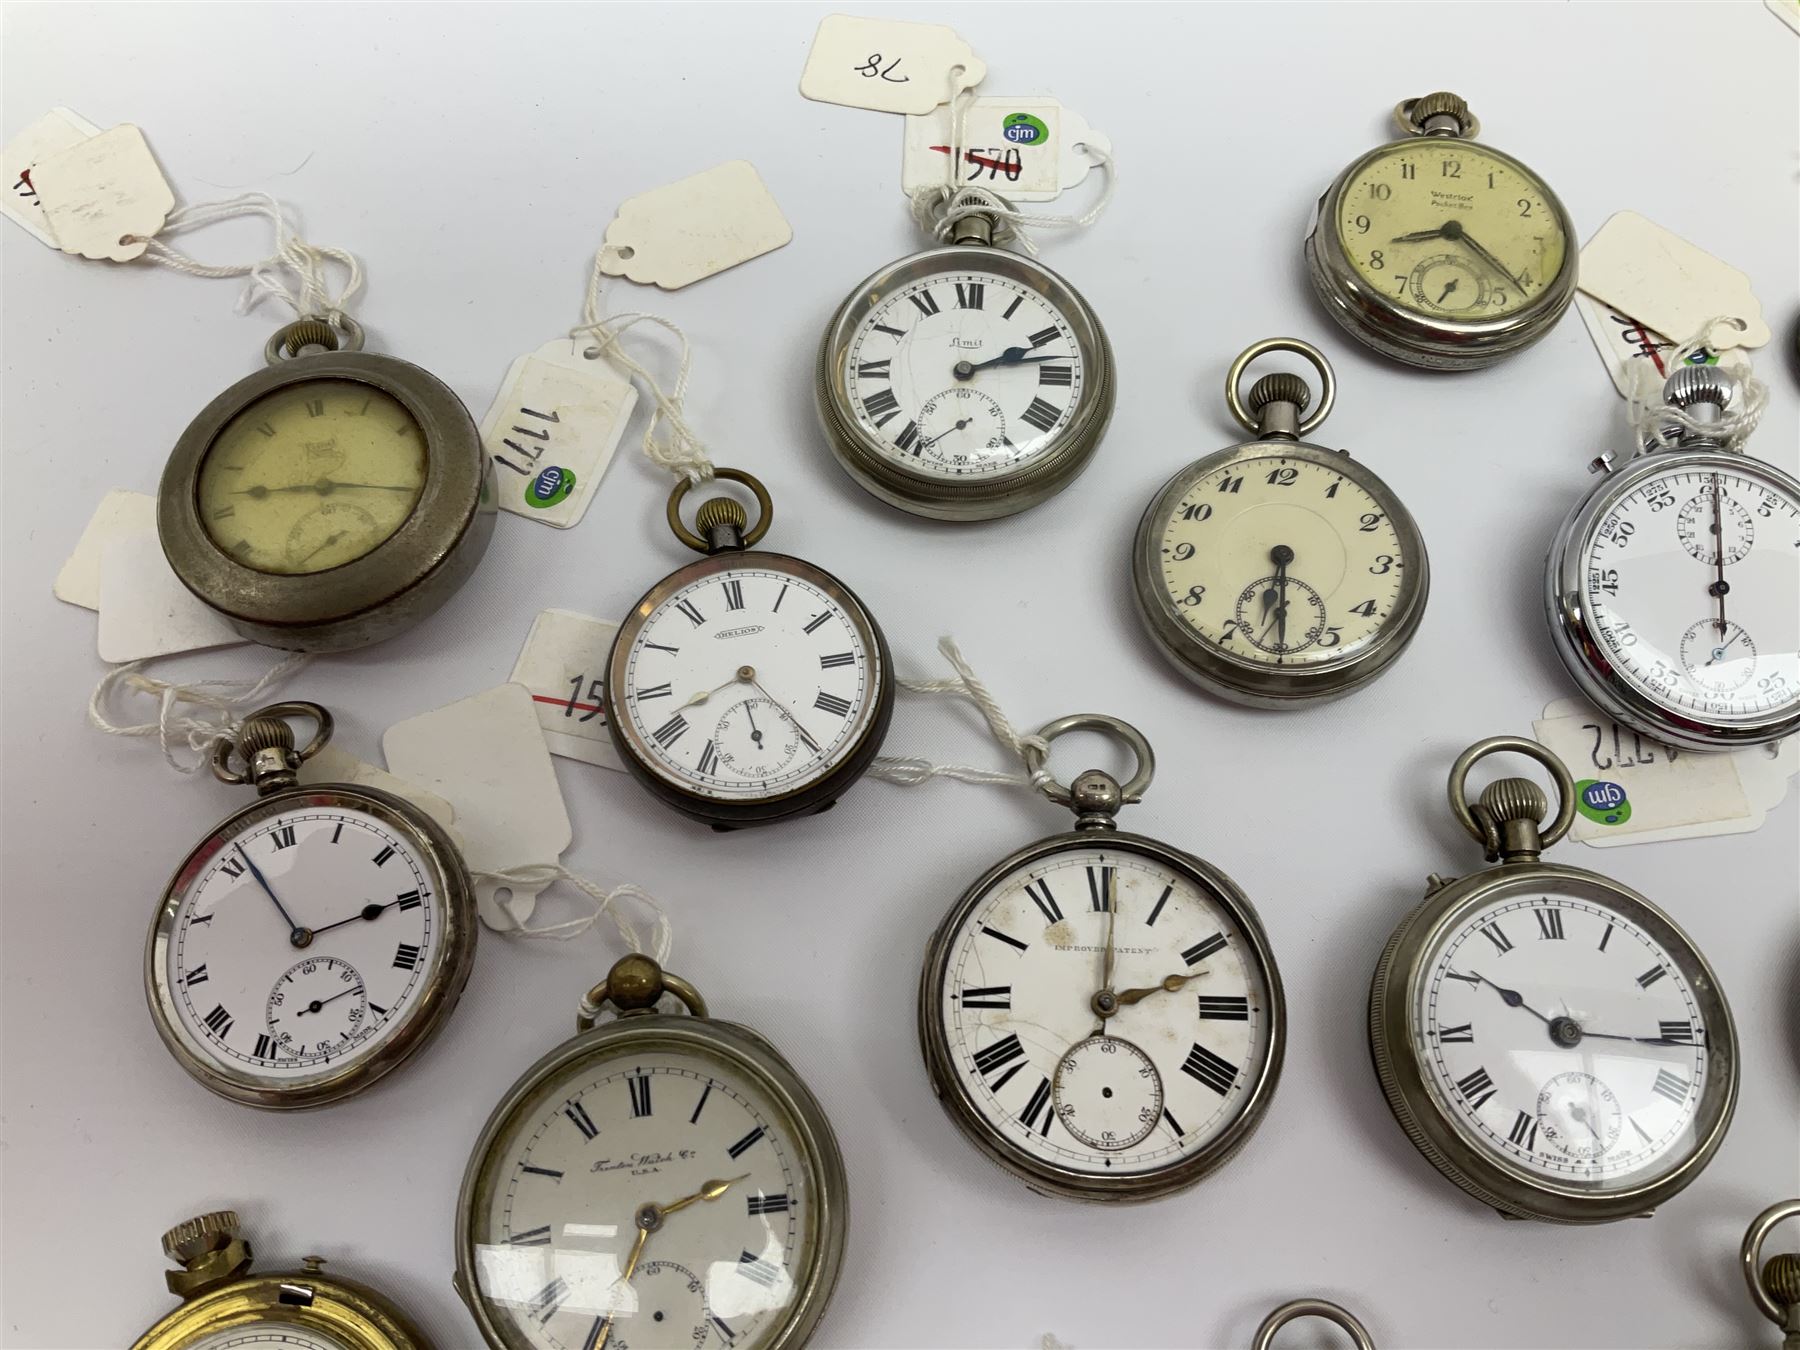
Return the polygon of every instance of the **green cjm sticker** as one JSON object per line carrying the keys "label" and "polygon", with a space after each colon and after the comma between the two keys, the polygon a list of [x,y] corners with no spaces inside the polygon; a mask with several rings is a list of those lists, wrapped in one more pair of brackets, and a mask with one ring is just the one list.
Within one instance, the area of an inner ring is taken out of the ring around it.
{"label": "green cjm sticker", "polygon": [[1604,825],[1614,826],[1623,824],[1631,818],[1632,808],[1626,790],[1620,784],[1606,780],[1584,779],[1576,784],[1577,808],[1581,815],[1588,819]]}

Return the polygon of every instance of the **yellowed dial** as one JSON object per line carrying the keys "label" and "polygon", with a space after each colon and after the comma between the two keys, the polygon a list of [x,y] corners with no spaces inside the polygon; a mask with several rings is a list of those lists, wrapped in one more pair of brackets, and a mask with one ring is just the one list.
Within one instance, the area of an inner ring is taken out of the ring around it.
{"label": "yellowed dial", "polygon": [[1365,487],[1343,470],[1299,458],[1272,454],[1237,461],[1196,481],[1174,506],[1163,527],[1160,549],[1163,581],[1182,619],[1207,643],[1246,662],[1293,668],[1320,667],[1347,660],[1367,647],[1394,617],[1408,561],[1392,519]]}
{"label": "yellowed dial", "polygon": [[210,539],[244,566],[263,572],[288,575],[317,573],[358,560],[391,537],[410,516],[419,499],[426,475],[425,442],[419,424],[395,398],[354,380],[319,379],[286,386],[253,402],[228,423],[206,454],[196,483],[200,513]]}
{"label": "yellowed dial", "polygon": [[1474,321],[1505,317],[1529,305],[1557,277],[1569,246],[1555,201],[1542,183],[1515,161],[1462,139],[1427,137],[1397,142],[1376,152],[1348,179],[1338,200],[1337,232],[1345,253],[1361,281],[1394,306],[1435,319]]}

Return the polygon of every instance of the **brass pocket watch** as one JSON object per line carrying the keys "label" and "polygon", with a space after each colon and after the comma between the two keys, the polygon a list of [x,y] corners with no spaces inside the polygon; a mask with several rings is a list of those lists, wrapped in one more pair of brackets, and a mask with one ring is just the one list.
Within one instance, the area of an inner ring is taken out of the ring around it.
{"label": "brass pocket watch", "polygon": [[1800,1200],[1789,1200],[1772,1205],[1754,1220],[1747,1231],[1741,1247],[1741,1263],[1752,1300],[1760,1312],[1784,1332],[1782,1350],[1800,1350],[1800,1254],[1780,1253],[1762,1262],[1761,1255],[1765,1241],[1777,1222],[1800,1215]]}
{"label": "brass pocket watch", "polygon": [[[1137,774],[1123,785],[1099,769],[1043,791],[1076,814],[1075,829],[1035,842],[999,861],[974,881],[946,916],[928,945],[919,989],[919,1035],[931,1085],[954,1123],[986,1155],[1040,1194],[1114,1203],[1152,1199],[1183,1191],[1226,1163],[1246,1143],[1269,1106],[1284,1058],[1285,1010],[1279,974],[1258,916],[1244,893],[1214,865],[1157,840],[1116,830],[1118,809],[1140,800],[1154,773],[1153,755],[1141,732],[1113,717],[1077,714],[1052,722],[1036,733],[1048,741],[1074,730],[1100,731],[1123,742],[1137,756]],[[1028,752],[1034,772],[1043,768],[1042,753]]]}
{"label": "brass pocket watch", "polygon": [[1114,406],[1114,362],[1104,330],[1085,298],[1060,276],[1030,259],[994,245],[994,217],[978,213],[959,219],[951,243],[897,260],[852,290],[827,325],[817,361],[815,395],[827,443],[850,476],[875,496],[913,514],[947,520],[988,520],[1027,510],[1064,489],[1087,467],[1104,433]]}
{"label": "brass pocket watch", "polygon": [[1304,245],[1314,291],[1333,318],[1367,347],[1415,367],[1438,370],[1473,370],[1512,355],[1542,338],[1569,307],[1575,291],[1577,260],[1573,222],[1557,196],[1525,164],[1492,148],[1473,143],[1480,126],[1461,97],[1440,91],[1400,103],[1393,114],[1403,139],[1373,149],[1344,169],[1320,200]]}
{"label": "brass pocket watch", "polygon": [[322,1273],[323,1258],[307,1257],[300,1272],[251,1274],[252,1250],[240,1233],[237,1214],[221,1210],[193,1218],[169,1230],[161,1240],[166,1255],[184,1269],[166,1272],[167,1287],[184,1302],[136,1339],[131,1350],[379,1350],[431,1350],[425,1335],[390,1300],[361,1284]]}
{"label": "brass pocket watch", "polygon": [[[463,992],[473,963],[477,928],[471,880],[453,841],[429,815],[391,793],[352,784],[298,784],[297,771],[332,735],[332,717],[318,704],[291,702],[262,707],[214,751],[213,771],[223,782],[254,785],[259,799],[221,821],[182,861],[159,900],[145,949],[145,983],[150,1012],[161,1040],[184,1069],[211,1092],[239,1103],[273,1110],[323,1106],[360,1091],[409,1060],[439,1031]],[[318,729],[308,745],[296,751],[290,717],[310,718]]]}
{"label": "brass pocket watch", "polygon": [[159,489],[158,528],[165,556],[184,585],[246,638],[278,648],[317,652],[358,648],[394,636],[434,613],[468,577],[487,548],[496,513],[491,466],[469,412],[446,385],[414,364],[362,351],[362,328],[341,316],[291,322],[271,337],[265,350],[268,368],[231,386],[207,405],[182,434],[165,468]]}
{"label": "brass pocket watch", "polygon": [[[1570,1223],[1601,1222],[1648,1214],[1691,1184],[1718,1150],[1734,1112],[1740,1056],[1730,1011],[1711,967],[1674,920],[1636,891],[1591,871],[1541,862],[1540,852],[1567,834],[1577,799],[1570,773],[1558,758],[1530,739],[1496,736],[1469,747],[1451,768],[1448,792],[1453,815],[1499,865],[1460,879],[1430,878],[1425,899],[1394,932],[1374,972],[1369,1005],[1369,1037],[1375,1068],[1389,1106],[1415,1146],[1451,1181],[1504,1216]],[[1510,778],[1490,783],[1471,807],[1464,784],[1474,762],[1503,751],[1537,759],[1555,778],[1560,804],[1551,823],[1544,793],[1530,779]]]}
{"label": "brass pocket watch", "polygon": [[[1800,728],[1800,480],[1720,439],[1678,426],[1620,464],[1603,455],[1590,466],[1603,476],[1562,523],[1547,554],[1545,602],[1555,650],[1585,696],[1614,719],[1664,743],[1695,750],[1721,750],[1782,739]],[[1684,366],[1666,380],[1663,399],[1699,422],[1714,421],[1742,397],[1740,381],[1716,367]]]}
{"label": "brass pocket watch", "polygon": [[[744,1350],[790,1350],[805,1344],[825,1310],[838,1278],[847,1231],[847,1185],[837,1140],[816,1099],[777,1050],[749,1028],[711,1018],[699,992],[645,955],[621,959],[583,1001],[575,1035],[539,1060],[508,1091],[485,1124],[465,1172],[457,1205],[456,1285],[488,1346],[498,1350],[607,1350],[687,1350],[704,1345]],[[686,1016],[656,1011],[665,993],[687,1007]],[[609,1003],[615,1020],[595,1025]]]}
{"label": "brass pocket watch", "polygon": [[[1236,358],[1226,378],[1226,405],[1254,439],[1225,448],[1181,469],[1160,490],[1141,518],[1133,545],[1132,578],[1139,615],[1158,646],[1183,674],[1225,698],[1258,707],[1281,708],[1342,696],[1370,683],[1403,652],[1420,626],[1430,585],[1426,547],[1410,512],[1381,478],[1350,455],[1299,439],[1321,424],[1335,401],[1335,378],[1321,351],[1298,339],[1274,338],[1255,343]],[[1301,377],[1286,372],[1262,376],[1250,390],[1247,408],[1237,386],[1251,361],[1274,350],[1299,354],[1313,365],[1322,381],[1318,407],[1306,416],[1313,392]]]}
{"label": "brass pocket watch", "polygon": [[759,824],[826,809],[865,771],[881,747],[891,716],[894,693],[891,656],[882,630],[855,594],[832,574],[791,556],[754,550],[772,520],[771,498],[759,480],[737,469],[718,469],[716,477],[746,485],[755,495],[760,517],[752,527],[741,504],[723,495],[702,503],[690,530],[679,512],[691,484],[684,478],[669,496],[668,525],[682,543],[707,556],[667,576],[648,591],[622,620],[609,659],[603,701],[612,742],[630,773],[663,802],[719,829]]}

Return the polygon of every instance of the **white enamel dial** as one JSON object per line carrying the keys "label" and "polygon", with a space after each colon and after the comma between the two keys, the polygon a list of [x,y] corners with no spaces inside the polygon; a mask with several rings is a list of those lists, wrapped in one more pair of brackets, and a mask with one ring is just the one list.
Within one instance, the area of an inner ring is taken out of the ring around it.
{"label": "white enamel dial", "polygon": [[1410,559],[1389,513],[1358,480],[1355,466],[1273,454],[1234,461],[1195,480],[1173,505],[1160,533],[1162,581],[1180,616],[1203,641],[1243,661],[1288,668],[1315,669],[1346,661],[1366,649],[1395,617]]}
{"label": "white enamel dial", "polygon": [[177,906],[166,947],[164,975],[172,998],[177,1031],[193,1053],[224,1068],[280,1087],[338,1071],[378,1051],[414,1015],[420,994],[447,956],[442,938],[446,925],[440,879],[411,834],[355,806],[355,799],[323,789],[304,804],[271,813],[254,809],[243,825],[228,822],[178,880]]}
{"label": "white enamel dial", "polygon": [[776,555],[752,554],[744,564],[706,573],[673,589],[640,620],[635,613],[620,640],[628,642],[624,679],[613,695],[625,737],[643,763],[670,782],[709,798],[742,801],[790,794],[818,781],[847,759],[876,715],[884,672],[872,627],[847,593],[782,568]]}
{"label": "white enamel dial", "polygon": [[[510,1343],[550,1350],[695,1350],[752,1350],[780,1331],[818,1238],[809,1160],[800,1153],[797,1134],[772,1096],[742,1068],[695,1052],[663,1049],[637,1053],[622,1045],[577,1062],[540,1084],[511,1115],[482,1165],[473,1232],[479,1293]],[[658,1214],[650,1228],[642,1222],[648,1205]]]}
{"label": "white enamel dial", "polygon": [[229,1330],[205,1335],[194,1341],[184,1343],[183,1350],[350,1350],[343,1342],[324,1332],[285,1321],[271,1321],[235,1326]]}
{"label": "white enamel dial", "polygon": [[1696,964],[1621,911],[1584,894],[1547,891],[1501,896],[1464,915],[1425,956],[1413,1016],[1415,1047],[1431,1095],[1459,1132],[1478,1148],[1531,1175],[1601,1189],[1641,1185],[1686,1162],[1695,1147],[1700,1109],[1711,1073],[1709,1034],[1692,981]]}
{"label": "white enamel dial", "polygon": [[1675,461],[1664,471],[1637,482],[1599,516],[1590,537],[1577,543],[1584,565],[1583,593],[1590,624],[1616,677],[1628,680],[1659,706],[1680,717],[1719,722],[1765,718],[1800,706],[1800,501],[1753,461],[1717,469]]}
{"label": "white enamel dial", "polygon": [[978,270],[960,269],[934,274],[894,290],[863,316],[849,344],[844,374],[854,417],[898,465],[924,476],[948,480],[984,477],[1021,470],[1041,458],[1068,426],[1086,393],[1087,371],[1075,331],[1066,315],[1048,298],[1016,279]]}
{"label": "white enamel dial", "polygon": [[[1176,1166],[1237,1122],[1270,1051],[1268,980],[1226,906],[1196,878],[1129,847],[1100,842],[1065,847],[1011,871],[983,893],[950,941],[944,981],[938,992],[952,1064],[989,1130],[1036,1158],[1087,1175],[1141,1175]],[[1094,998],[1109,988],[1121,1004],[1109,1017],[1098,1014]],[[1105,980],[1109,930],[1113,957],[1110,985]]]}

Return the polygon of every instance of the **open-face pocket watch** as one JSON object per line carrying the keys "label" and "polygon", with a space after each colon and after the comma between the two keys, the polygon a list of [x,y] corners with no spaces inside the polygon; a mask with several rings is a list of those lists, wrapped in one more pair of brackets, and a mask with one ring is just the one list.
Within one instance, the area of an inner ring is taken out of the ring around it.
{"label": "open-face pocket watch", "polygon": [[891,717],[894,692],[891,658],[884,634],[861,602],[838,578],[798,558],[752,549],[769,527],[773,507],[761,481],[737,469],[718,469],[716,477],[745,485],[756,497],[760,518],[749,528],[743,505],[724,495],[701,503],[694,530],[685,525],[679,510],[691,484],[684,478],[669,496],[668,521],[678,540],[706,557],[667,576],[642,597],[621,623],[608,662],[603,699],[611,740],[628,770],[658,798],[685,814],[724,830],[827,809],[867,768],[879,750]]}
{"label": "open-face pocket watch", "polygon": [[167,1287],[184,1301],[135,1340],[132,1350],[431,1350],[424,1334],[389,1299],[358,1283],[322,1273],[323,1257],[306,1257],[301,1271],[251,1274],[252,1254],[249,1242],[240,1235],[238,1216],[229,1210],[207,1213],[181,1223],[162,1236],[164,1253],[184,1269],[166,1272]]}
{"label": "open-face pocket watch", "polygon": [[303,318],[280,329],[266,346],[267,368],[234,384],[205,407],[180,437],[161,477],[157,528],[169,564],[186,587],[247,638],[274,647],[308,651],[350,650],[391,637],[434,613],[470,574],[487,548],[496,512],[491,466],[469,412],[446,385],[414,364],[362,351],[362,328],[341,314],[331,321]]}
{"label": "open-face pocket watch", "polygon": [[[1718,439],[1676,425],[1636,456],[1617,464],[1604,455],[1591,466],[1604,475],[1561,525],[1549,551],[1546,570],[1546,603],[1555,649],[1587,697],[1617,721],[1668,744],[1696,750],[1719,750],[1778,740],[1800,729],[1800,480]],[[1730,408],[1742,392],[1737,377],[1716,367],[1684,366],[1667,379],[1663,398],[1702,424]]]}
{"label": "open-face pocket watch", "polygon": [[[582,1003],[575,1036],[536,1062],[505,1095],[482,1130],[463,1179],[457,1210],[456,1287],[493,1350],[690,1350],[702,1346],[747,1350],[791,1350],[806,1343],[835,1289],[847,1232],[847,1186],[837,1140],[817,1100],[773,1046],[749,1028],[711,1018],[697,990],[641,954],[621,959]],[[658,1013],[665,992],[686,1006],[688,1015]],[[609,1002],[617,1016],[603,1027],[595,1024]]]}
{"label": "open-face pocket watch", "polygon": [[[1138,612],[1154,641],[1183,674],[1224,697],[1256,707],[1279,708],[1342,696],[1372,681],[1405,650],[1421,622],[1429,588],[1429,564],[1422,537],[1409,511],[1382,479],[1348,454],[1299,439],[1323,422],[1335,399],[1335,378],[1321,351],[1295,338],[1259,341],[1239,355],[1226,377],[1226,402],[1235,419],[1255,437],[1187,465],[1163,486],[1140,519],[1133,546],[1132,573]],[[1262,376],[1250,390],[1247,408],[1237,386],[1251,361],[1273,350],[1299,354],[1316,367],[1322,390],[1317,409],[1303,418],[1313,394],[1302,377],[1284,372]]]}
{"label": "open-face pocket watch", "polygon": [[913,514],[949,520],[989,520],[1032,508],[1069,485],[1089,463],[1106,429],[1114,404],[1113,356],[1100,321],[1075,287],[1035,261],[994,245],[995,218],[978,212],[958,219],[950,244],[901,258],[865,280],[842,303],[826,328],[817,363],[814,392],[829,447],[849,474],[876,497]]}
{"label": "open-face pocket watch", "polygon": [[[159,900],[146,947],[144,983],[157,1034],[184,1069],[208,1089],[237,1103],[280,1110],[321,1106],[361,1090],[407,1061],[437,1033],[459,999],[472,967],[476,940],[473,888],[464,863],[447,833],[423,811],[390,793],[355,784],[298,784],[298,765],[322,748],[333,730],[329,713],[317,704],[294,702],[262,707],[216,747],[212,770],[223,782],[254,785],[260,798],[219,823],[183,860]],[[290,717],[311,718],[318,730],[307,746],[296,751]]]}
{"label": "open-face pocket watch", "polygon": [[1771,1256],[1765,1264],[1762,1260],[1763,1245],[1775,1225],[1785,1219],[1800,1216],[1800,1198],[1777,1203],[1758,1216],[1747,1230],[1741,1248],[1741,1262],[1751,1297],[1759,1311],[1784,1331],[1783,1350],[1800,1350],[1800,1254],[1785,1252]]}
{"label": "open-face pocket watch", "polygon": [[1118,737],[1137,756],[1137,774],[1123,785],[1101,770],[1084,771],[1068,788],[1051,783],[1045,795],[1076,813],[1075,829],[1040,840],[1002,859],[973,882],[947,915],[928,945],[919,992],[919,1034],[931,1085],[953,1121],[980,1150],[1039,1193],[1080,1200],[1124,1202],[1154,1199],[1185,1190],[1228,1161],[1247,1142],[1272,1099],[1284,1054],[1285,1014],[1281,981],[1258,916],[1243,892],[1215,866],[1159,841],[1116,830],[1119,808],[1140,800],[1153,775],[1153,754],[1140,732],[1115,718],[1086,714],[1057,719],[1036,733],[1047,741],[1079,729]]}
{"label": "open-face pocket watch", "polygon": [[1347,166],[1320,199],[1304,250],[1315,292],[1330,315],[1363,344],[1402,362],[1425,369],[1460,370],[1484,366],[1520,351],[1543,337],[1565,312],[1574,296],[1577,262],[1572,221],[1559,199],[1532,171],[1511,156],[1472,142],[1480,126],[1460,96],[1439,92],[1401,102],[1394,115],[1403,139],[1377,147]]}
{"label": "open-face pocket watch", "polygon": [[[1639,893],[1599,873],[1541,862],[1540,852],[1566,835],[1575,811],[1576,787],[1561,760],[1530,739],[1496,736],[1469,747],[1451,767],[1448,792],[1453,815],[1500,865],[1460,879],[1430,878],[1425,899],[1394,932],[1374,972],[1369,1005],[1369,1037],[1375,1068],[1389,1106],[1415,1146],[1451,1181],[1504,1216],[1583,1224],[1646,1215],[1691,1184],[1718,1150],[1734,1111],[1740,1060],[1731,1014],[1711,967],[1675,921]],[[1528,778],[1490,782],[1472,807],[1466,797],[1466,777],[1477,759],[1509,751],[1535,758],[1555,779],[1561,801],[1551,824],[1545,794]]]}

